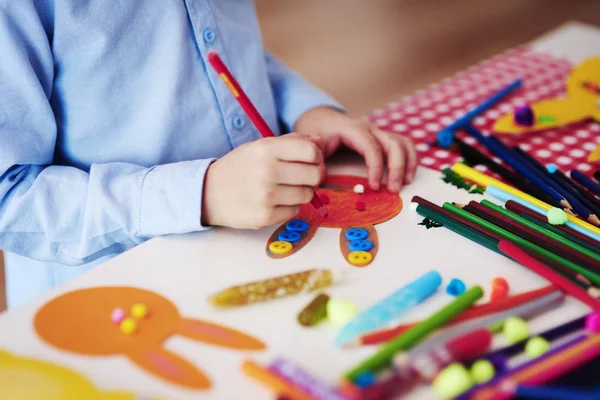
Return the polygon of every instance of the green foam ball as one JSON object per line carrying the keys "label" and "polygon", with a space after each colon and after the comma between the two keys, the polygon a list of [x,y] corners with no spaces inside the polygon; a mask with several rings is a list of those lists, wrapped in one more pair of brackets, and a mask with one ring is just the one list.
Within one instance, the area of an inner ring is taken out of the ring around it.
{"label": "green foam ball", "polygon": [[487,360],[483,359],[475,362],[471,367],[470,375],[472,379],[475,383],[480,384],[487,382],[493,378],[495,373],[495,369],[492,363]]}
{"label": "green foam ball", "polygon": [[568,220],[566,213],[561,209],[557,208],[552,208],[548,210],[547,215],[548,222],[553,225],[564,225]]}
{"label": "green foam ball", "polygon": [[550,346],[549,342],[545,339],[541,337],[537,336],[530,339],[526,344],[525,348],[525,352],[528,356],[532,358],[536,358],[541,356],[547,352]]}
{"label": "green foam ball", "polygon": [[344,325],[354,318],[357,314],[358,310],[357,306],[353,303],[347,300],[339,299],[330,299],[327,304],[327,317],[330,323],[336,327],[340,327]]}
{"label": "green foam ball", "polygon": [[473,386],[473,382],[467,369],[461,363],[453,363],[448,366],[437,375],[433,382],[433,388],[438,395],[443,398],[453,398],[467,391]]}
{"label": "green foam ball", "polygon": [[522,318],[516,317],[510,317],[505,320],[503,327],[503,333],[511,343],[515,343],[525,339],[529,336],[529,330],[526,322]]}

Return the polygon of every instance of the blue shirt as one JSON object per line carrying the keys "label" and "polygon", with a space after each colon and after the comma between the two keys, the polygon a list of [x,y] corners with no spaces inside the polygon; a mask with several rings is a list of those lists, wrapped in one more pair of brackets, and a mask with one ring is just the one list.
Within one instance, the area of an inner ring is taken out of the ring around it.
{"label": "blue shirt", "polygon": [[253,3],[245,0],[96,0],[0,0],[0,248],[6,251],[8,303],[12,307],[83,272],[96,264],[158,235],[186,233],[205,229],[200,221],[203,180],[210,162],[244,143],[261,137],[207,62],[207,51],[217,50],[272,129],[279,134],[281,125],[290,131],[302,113],[317,106],[337,106],[336,102],[281,64],[264,50]]}

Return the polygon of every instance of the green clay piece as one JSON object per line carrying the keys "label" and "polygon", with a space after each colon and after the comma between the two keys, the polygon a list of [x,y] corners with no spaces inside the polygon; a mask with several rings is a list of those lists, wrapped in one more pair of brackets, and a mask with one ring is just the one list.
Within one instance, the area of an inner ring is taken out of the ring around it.
{"label": "green clay piece", "polygon": [[521,341],[525,339],[529,336],[529,330],[526,322],[522,318],[516,317],[510,317],[505,320],[503,328],[503,333],[506,337],[511,343],[515,343]]}
{"label": "green clay piece", "polygon": [[552,116],[546,115],[542,115],[538,117],[538,122],[544,124],[550,124],[556,122],[556,118]]}
{"label": "green clay piece", "polygon": [[422,222],[421,222],[417,225],[421,225],[426,227],[427,229],[434,228],[442,227],[443,225],[440,223],[427,217],[425,217]]}
{"label": "green clay piece", "polygon": [[529,357],[533,358],[537,358],[541,356],[547,352],[550,346],[549,342],[545,339],[541,337],[537,336],[530,339],[526,344],[525,348],[525,352]]}
{"label": "green clay piece", "polygon": [[356,316],[358,312],[357,306],[353,303],[349,301],[340,299],[330,299],[327,304],[327,316],[330,323],[335,326],[340,327],[346,324]]}
{"label": "green clay piece", "polygon": [[453,398],[467,391],[473,386],[473,382],[467,369],[461,363],[453,363],[448,366],[437,375],[433,382],[433,387],[436,393],[441,397],[445,399]]}
{"label": "green clay piece", "polygon": [[552,225],[565,225],[568,220],[566,213],[561,209],[557,208],[552,208],[548,210],[547,216],[548,222]]}
{"label": "green clay piece", "polygon": [[301,310],[297,317],[299,323],[304,326],[308,327],[313,326],[317,324],[326,318],[327,314],[327,305],[329,301],[329,296],[324,293],[320,293],[305,307]]}
{"label": "green clay piece", "polygon": [[470,372],[472,380],[477,384],[485,383],[489,381],[494,377],[495,373],[495,369],[492,363],[487,360],[483,359],[477,361],[471,366],[471,370]]}

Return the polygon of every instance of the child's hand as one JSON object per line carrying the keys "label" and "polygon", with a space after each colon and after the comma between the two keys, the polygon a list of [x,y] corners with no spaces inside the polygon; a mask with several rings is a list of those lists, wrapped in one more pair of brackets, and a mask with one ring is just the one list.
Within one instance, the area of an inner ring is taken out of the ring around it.
{"label": "child's hand", "polygon": [[412,183],[417,165],[417,155],[413,143],[409,138],[394,134],[387,133],[364,121],[350,117],[338,111],[324,107],[319,107],[308,111],[299,118],[296,125],[296,131],[309,135],[317,135],[323,139],[323,153],[327,157],[343,144],[361,154],[365,159],[368,170],[369,184],[373,190],[379,190],[384,170],[384,154],[387,160],[387,169],[388,173],[387,186],[389,191],[398,192],[404,184]]}
{"label": "child's hand", "polygon": [[262,139],[240,146],[212,164],[206,174],[204,188],[202,210],[202,225],[225,226],[236,228],[249,228],[256,229],[280,223],[297,215],[299,211],[299,205],[308,203],[312,198],[314,189],[318,186],[324,173],[323,156],[320,149],[322,140],[295,133],[279,137]]}

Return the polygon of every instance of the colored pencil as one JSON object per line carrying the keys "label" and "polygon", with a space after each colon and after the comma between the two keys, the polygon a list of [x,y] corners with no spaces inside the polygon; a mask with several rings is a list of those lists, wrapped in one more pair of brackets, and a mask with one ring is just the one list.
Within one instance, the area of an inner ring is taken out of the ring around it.
{"label": "colored pencil", "polygon": [[534,158],[519,148],[518,147],[512,149],[516,157],[521,160],[523,164],[541,176],[546,183],[551,185],[568,200],[574,210],[580,215],[585,217],[588,222],[597,226],[600,225],[600,221],[593,210],[594,206],[587,203],[587,199],[583,197],[570,185],[564,185],[553,175],[548,173],[545,167]]}
{"label": "colored pencil", "polygon": [[577,169],[573,169],[575,170],[571,170],[571,178],[573,179],[588,189],[596,195],[600,197],[600,184],[595,182]]}
{"label": "colored pencil", "polygon": [[[523,304],[527,304],[552,293],[560,293],[556,287],[551,284],[540,289],[537,289],[502,299],[475,306],[467,310],[449,322],[448,326],[452,326],[467,321],[507,310],[510,310]],[[378,331],[362,336],[354,345],[367,345],[380,344],[388,341],[417,325],[420,322],[413,322],[399,325],[395,327]]]}
{"label": "colored pencil", "polygon": [[[504,202],[512,200],[528,208],[533,211],[542,215],[547,216],[547,211],[522,198],[508,192],[493,185],[489,185],[486,189],[485,193],[490,196]],[[567,220],[565,225],[597,241],[600,241],[600,235],[579,222],[583,222],[583,220],[578,219],[567,213],[566,212]],[[587,224],[591,227],[595,228],[592,224]]]}
{"label": "colored pencil", "polygon": [[[561,187],[585,206],[589,211],[595,215],[600,215],[600,202],[593,195],[583,188],[576,182],[572,180],[561,172],[555,165],[554,171],[545,166],[534,157],[517,146],[516,146],[511,149],[524,160],[528,162],[532,167],[537,169],[539,173],[544,175],[555,182],[560,187]],[[583,192],[579,189],[584,189]]]}
{"label": "colored pencil", "polygon": [[445,203],[443,208],[462,216],[500,235],[504,238],[512,241],[536,253],[546,257],[562,265],[563,266],[575,271],[584,276],[595,284],[600,284],[600,275],[585,268],[569,260],[555,254],[514,234],[470,213],[455,206],[449,203]]}
{"label": "colored pencil", "polygon": [[454,141],[459,149],[462,156],[469,163],[475,165],[479,164],[484,165],[520,190],[528,192],[533,196],[543,201],[556,207],[561,207],[561,205],[543,191],[538,188],[519,175],[511,171],[464,142],[455,137]]}
{"label": "colored pencil", "polygon": [[[456,163],[453,167],[454,172],[455,172],[464,178],[472,181],[484,187],[492,185],[517,197],[531,204],[535,205],[545,211],[550,210],[551,206],[527,194],[516,189],[493,178],[477,171],[461,163]],[[568,221],[578,225],[584,229],[593,233],[600,238],[600,228],[597,227],[572,215],[567,214]]]}
{"label": "colored pencil", "polygon": [[456,316],[473,305],[479,299],[483,296],[483,292],[482,288],[478,286],[474,286],[462,294],[457,297],[451,302],[414,327],[384,345],[372,356],[362,362],[351,370],[345,375],[347,379],[353,380],[366,372],[374,372],[388,365],[397,353],[408,350],[416,344],[423,340],[426,336],[445,325],[449,321]]}
{"label": "colored pencil", "polygon": [[591,400],[595,398],[600,398],[600,392],[596,391],[584,391],[577,389],[578,390],[568,387],[561,387],[551,386],[543,387],[518,385],[515,390],[514,395],[520,399],[530,399],[561,400]]}
{"label": "colored pencil", "polygon": [[583,242],[588,244],[587,248],[600,253],[600,243],[588,236],[566,225],[552,225],[548,223],[547,217],[532,210],[513,200],[510,200],[505,203],[506,210],[507,209],[526,218],[531,221],[536,220],[546,228],[562,235],[572,241],[577,241],[582,245]]}
{"label": "colored pencil", "polygon": [[597,182],[600,183],[600,170],[596,170],[598,171],[595,171],[593,175]]}
{"label": "colored pencil", "polygon": [[576,285],[572,282],[528,254],[521,248],[515,244],[507,240],[502,240],[499,244],[499,249],[519,263],[541,276],[545,278],[563,290],[570,295],[576,298],[590,307],[595,310],[600,310],[600,301],[592,297],[584,290]]}
{"label": "colored pencil", "polygon": [[250,360],[245,360],[242,365],[242,369],[245,374],[267,387],[277,394],[291,400],[314,400],[314,398],[298,387],[290,383],[282,377]]}
{"label": "colored pencil", "polygon": [[[438,138],[449,135],[453,137],[456,130],[463,129],[465,125],[469,124],[473,119],[493,106],[505,97],[522,86],[522,80],[518,79],[509,84],[469,111],[438,133]],[[438,140],[439,143],[444,141]]]}
{"label": "colored pencil", "polygon": [[[215,71],[223,81],[236,100],[263,137],[274,137],[275,135],[241,87],[231,72],[216,52],[210,51],[207,56],[209,62]],[[311,203],[316,210],[323,216],[327,216],[327,212],[326,208],[314,191]]]}
{"label": "colored pencil", "polygon": [[[538,245],[558,254],[557,249],[564,256],[579,260],[582,264],[600,271],[600,255],[590,251],[585,248],[567,240],[561,236],[544,229],[509,211],[487,200],[483,200],[480,204],[474,201],[469,202],[468,208],[473,210],[481,214],[491,217],[496,225],[505,224],[504,228]],[[478,215],[481,217],[489,220],[486,216]]]}

